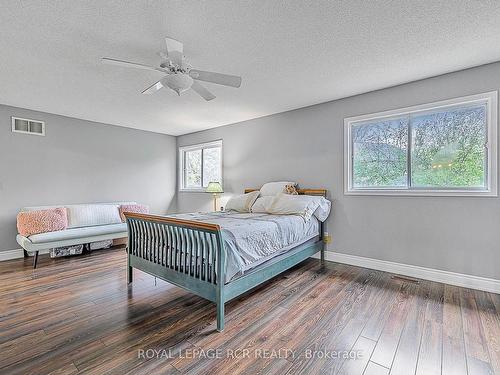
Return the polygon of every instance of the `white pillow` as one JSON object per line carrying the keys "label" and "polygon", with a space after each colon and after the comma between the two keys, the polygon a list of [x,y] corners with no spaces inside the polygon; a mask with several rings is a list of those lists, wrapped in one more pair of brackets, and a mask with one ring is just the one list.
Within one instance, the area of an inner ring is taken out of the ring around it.
{"label": "white pillow", "polygon": [[251,212],[256,213],[267,213],[267,210],[273,201],[274,200],[274,196],[265,196],[263,197],[259,197],[252,206],[251,208]]}
{"label": "white pillow", "polygon": [[68,228],[73,228],[93,226],[122,223],[118,208],[115,204],[83,204],[81,205],[66,205],[68,217]]}
{"label": "white pillow", "polygon": [[286,185],[293,184],[291,185],[296,185],[296,183],[295,182],[291,182],[287,181],[289,182],[270,182],[263,185],[260,190],[260,196],[275,196],[283,192]]}
{"label": "white pillow", "polygon": [[297,197],[300,199],[312,201],[318,204],[318,206],[314,212],[314,216],[319,220],[323,222],[327,219],[330,213],[331,209],[331,202],[327,199],[321,196],[302,195]]}
{"label": "white pillow", "polygon": [[267,211],[269,214],[284,215],[300,215],[307,221],[309,220],[318,206],[317,201],[316,203],[312,201],[305,199],[301,199],[300,200],[301,196],[294,196],[281,193],[276,196],[273,200]]}
{"label": "white pillow", "polygon": [[226,211],[233,210],[239,212],[250,212],[250,209],[256,200],[259,195],[259,191],[254,191],[249,193],[235,196],[231,197],[227,203],[225,209]]}
{"label": "white pillow", "polygon": [[326,220],[330,212],[331,206],[331,202],[324,198],[319,196],[297,195],[280,194],[273,199],[273,201],[266,212],[271,214],[292,215],[301,215],[307,222],[313,214],[322,222]]}
{"label": "white pillow", "polygon": [[326,221],[330,213],[331,209],[331,201],[323,197],[316,197],[319,198],[319,205],[314,214],[315,217],[322,222]]}

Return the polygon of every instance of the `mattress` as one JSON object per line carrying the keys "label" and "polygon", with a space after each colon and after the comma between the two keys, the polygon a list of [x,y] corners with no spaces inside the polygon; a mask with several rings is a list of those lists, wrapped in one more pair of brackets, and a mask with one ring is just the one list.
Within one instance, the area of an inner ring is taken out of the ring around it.
{"label": "mattress", "polygon": [[318,220],[314,217],[307,221],[296,215],[272,215],[260,213],[240,213],[229,211],[231,212],[193,213],[170,215],[176,218],[218,224],[221,228],[223,240],[226,251],[226,263],[225,268],[226,282],[231,281],[270,259],[283,253],[313,238],[318,235],[320,225]]}

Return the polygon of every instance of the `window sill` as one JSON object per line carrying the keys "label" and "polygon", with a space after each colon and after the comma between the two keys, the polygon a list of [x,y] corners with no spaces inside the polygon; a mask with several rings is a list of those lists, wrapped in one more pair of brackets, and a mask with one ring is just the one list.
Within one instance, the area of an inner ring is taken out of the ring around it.
{"label": "window sill", "polygon": [[191,188],[189,189],[179,189],[179,192],[182,193],[204,193],[206,192],[205,190],[207,189],[203,188]]}
{"label": "window sill", "polygon": [[468,190],[402,190],[395,189],[377,190],[362,189],[364,190],[348,190],[344,191],[344,195],[359,196],[403,196],[407,197],[409,196],[432,197],[498,197],[497,191],[483,190],[478,190],[474,191]]}

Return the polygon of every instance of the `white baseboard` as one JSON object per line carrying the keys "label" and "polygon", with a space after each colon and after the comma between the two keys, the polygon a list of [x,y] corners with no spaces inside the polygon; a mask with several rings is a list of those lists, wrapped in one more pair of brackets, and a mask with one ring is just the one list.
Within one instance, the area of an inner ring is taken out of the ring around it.
{"label": "white baseboard", "polygon": [[8,250],[0,251],[0,261],[4,261],[21,258],[25,256],[24,255],[23,249],[15,249],[13,250]]}
{"label": "white baseboard", "polygon": [[[435,269],[374,259],[329,251],[325,251],[325,259],[329,261],[341,263],[403,275],[452,285],[474,289],[500,294],[500,280],[493,279]],[[319,259],[319,253],[314,256]]]}
{"label": "white baseboard", "polygon": [[[0,261],[5,261],[15,259],[23,258],[24,256],[24,252],[22,248],[21,249],[7,250],[0,251]],[[40,249],[39,254],[47,254],[51,251],[49,250],[41,250]]]}

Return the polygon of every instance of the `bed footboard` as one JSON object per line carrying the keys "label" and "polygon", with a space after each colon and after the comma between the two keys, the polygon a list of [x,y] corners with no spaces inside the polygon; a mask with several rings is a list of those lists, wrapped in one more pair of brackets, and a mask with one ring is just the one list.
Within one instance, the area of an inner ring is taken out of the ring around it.
{"label": "bed footboard", "polygon": [[182,220],[160,216],[134,213],[125,213],[129,233],[127,250],[128,260],[127,280],[130,284],[133,280],[133,268],[136,268],[190,291],[217,304],[217,330],[222,331],[224,327],[224,285],[225,277],[224,273],[225,255],[221,231],[219,225],[192,221]]}
{"label": "bed footboard", "polygon": [[152,215],[133,213],[125,213],[128,228],[127,265],[127,279],[130,284],[133,278],[133,267],[141,270],[187,290],[216,303],[217,311],[217,330],[221,332],[224,328],[224,311],[225,303],[235,298],[319,252],[323,261],[324,244],[322,240],[322,225],[319,238],[314,243],[309,241],[298,246],[287,256],[282,259],[271,260],[247,274],[226,283],[225,273],[226,253],[223,243],[222,233],[219,225]]}

